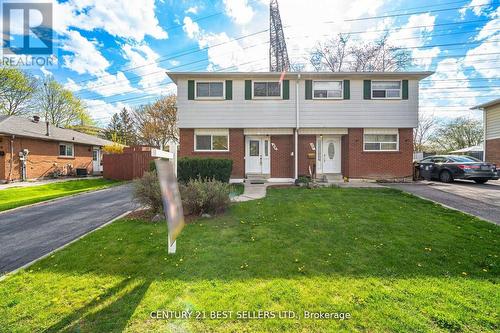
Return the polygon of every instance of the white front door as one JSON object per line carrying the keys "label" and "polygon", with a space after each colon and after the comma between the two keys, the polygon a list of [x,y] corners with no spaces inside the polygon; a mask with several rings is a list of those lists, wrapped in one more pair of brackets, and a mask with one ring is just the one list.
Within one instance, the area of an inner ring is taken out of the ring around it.
{"label": "white front door", "polygon": [[247,174],[270,174],[270,141],[269,137],[246,136],[246,140],[245,159],[245,170]]}
{"label": "white front door", "polygon": [[341,173],[341,137],[334,137],[324,136],[319,138],[317,147],[322,147],[317,151],[318,155],[317,158],[319,163],[319,168],[318,173],[326,174],[333,173]]}
{"label": "white front door", "polygon": [[101,150],[98,148],[93,148],[93,173],[96,174],[102,172],[101,159]]}

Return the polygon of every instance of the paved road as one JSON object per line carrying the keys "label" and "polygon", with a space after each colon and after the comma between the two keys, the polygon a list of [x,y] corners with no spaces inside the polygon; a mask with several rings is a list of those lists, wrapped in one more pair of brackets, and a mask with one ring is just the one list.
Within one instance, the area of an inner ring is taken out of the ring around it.
{"label": "paved road", "polygon": [[132,184],[127,184],[99,191],[87,193],[68,198],[64,198],[32,207],[24,208],[0,214],[0,276],[24,265],[81,236],[129,210],[133,209],[137,206],[132,199]]}
{"label": "paved road", "polygon": [[436,182],[422,182],[411,184],[388,184],[388,186],[402,190],[440,203],[495,223],[500,225],[500,181],[491,181],[485,184],[476,184],[472,182],[464,181],[457,181],[447,184]]}

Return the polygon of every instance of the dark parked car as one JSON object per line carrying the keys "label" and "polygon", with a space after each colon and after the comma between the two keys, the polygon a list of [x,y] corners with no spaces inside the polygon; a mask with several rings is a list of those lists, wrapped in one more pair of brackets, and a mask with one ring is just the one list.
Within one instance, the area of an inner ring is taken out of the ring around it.
{"label": "dark parked car", "polygon": [[439,155],[437,156],[431,156],[423,159],[416,164],[421,178],[428,180],[437,179],[443,182],[447,183],[457,179],[461,179],[472,180],[480,184],[485,183],[489,180],[495,180],[499,179],[499,172],[496,168],[495,164],[484,162],[470,156],[452,155]]}

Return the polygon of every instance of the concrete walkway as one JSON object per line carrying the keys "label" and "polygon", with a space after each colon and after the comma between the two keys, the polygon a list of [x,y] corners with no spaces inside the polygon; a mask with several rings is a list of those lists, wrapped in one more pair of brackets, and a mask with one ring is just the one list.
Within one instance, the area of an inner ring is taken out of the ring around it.
{"label": "concrete walkway", "polygon": [[[244,193],[241,195],[237,196],[232,199],[233,202],[242,202],[254,200],[263,198],[267,195],[266,194],[267,187],[274,184],[267,183],[263,184],[254,184],[244,183]],[[291,184],[286,184],[289,185]]]}
{"label": "concrete walkway", "polygon": [[88,176],[90,177],[66,178],[52,179],[36,180],[30,181],[30,180],[23,182],[17,181],[19,182],[14,182],[6,184],[0,184],[0,190],[11,188],[27,187],[43,185],[62,182],[73,181],[77,180],[98,179],[103,177],[101,176]]}

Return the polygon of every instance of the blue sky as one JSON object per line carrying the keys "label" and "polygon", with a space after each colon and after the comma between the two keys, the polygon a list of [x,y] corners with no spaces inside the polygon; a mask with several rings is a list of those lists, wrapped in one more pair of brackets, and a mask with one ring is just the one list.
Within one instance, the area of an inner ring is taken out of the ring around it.
{"label": "blue sky", "polygon": [[[54,28],[57,34],[57,51],[58,65],[50,68],[33,69],[33,73],[40,76],[51,75],[71,89],[86,102],[92,116],[104,126],[111,115],[123,107],[133,107],[170,93],[176,93],[164,71],[249,70],[266,71],[268,64],[268,0],[215,0],[209,1],[155,0],[70,0],[54,3]],[[437,73],[421,84],[420,104],[422,113],[444,118],[463,116],[480,117],[480,112],[468,110],[472,106],[500,96],[500,17],[499,0],[424,0],[420,1],[398,0],[280,0],[279,4],[290,56],[292,62],[307,64],[306,55],[313,46],[340,32],[351,33],[351,38],[360,42],[372,40],[387,32],[392,44],[408,49],[415,61],[410,70],[433,70]]]}

